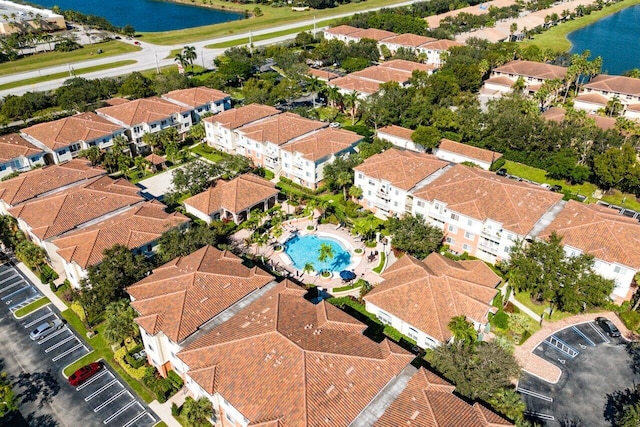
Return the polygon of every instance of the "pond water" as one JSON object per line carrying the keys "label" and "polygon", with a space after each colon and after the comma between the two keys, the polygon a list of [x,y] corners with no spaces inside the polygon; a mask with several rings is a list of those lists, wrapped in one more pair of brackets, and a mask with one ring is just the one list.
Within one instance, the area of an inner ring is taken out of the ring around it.
{"label": "pond water", "polygon": [[636,5],[604,18],[588,26],[568,34],[567,38],[572,44],[571,53],[580,53],[587,49],[591,50],[592,58],[600,55],[603,59],[602,71],[611,74],[621,74],[626,71],[635,68],[640,68],[640,32],[638,31],[640,23],[640,5]]}
{"label": "pond water", "polygon": [[36,0],[34,3],[49,9],[56,5],[63,10],[74,10],[86,14],[101,16],[105,18],[114,25],[120,27],[130,24],[138,31],[147,32],[156,32],[183,29],[228,22],[244,18],[242,13],[211,9],[166,1],[144,0]]}
{"label": "pond water", "polygon": [[[307,263],[313,264],[315,270],[326,270],[336,272],[346,269],[351,264],[351,257],[349,252],[339,241],[326,237],[320,237],[313,235],[298,236],[296,235],[288,240],[285,244],[285,252],[291,259],[295,268],[302,271]],[[332,247],[334,257],[322,262],[318,260],[320,247],[323,243]]]}

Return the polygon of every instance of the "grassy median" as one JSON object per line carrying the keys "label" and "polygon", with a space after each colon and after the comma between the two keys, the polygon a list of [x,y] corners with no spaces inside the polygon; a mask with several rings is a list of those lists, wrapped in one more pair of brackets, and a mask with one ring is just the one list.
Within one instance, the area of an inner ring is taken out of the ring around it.
{"label": "grassy median", "polygon": [[23,317],[40,308],[50,303],[50,301],[47,297],[43,297],[29,304],[28,305],[17,310],[14,312],[15,317],[19,318]]}

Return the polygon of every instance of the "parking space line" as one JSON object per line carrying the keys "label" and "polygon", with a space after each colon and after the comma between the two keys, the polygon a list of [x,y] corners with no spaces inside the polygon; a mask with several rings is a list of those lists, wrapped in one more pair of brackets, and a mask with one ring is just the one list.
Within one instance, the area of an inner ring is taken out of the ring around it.
{"label": "parking space line", "polygon": [[110,371],[109,371],[105,369],[102,373],[97,374],[87,381],[81,385],[77,387],[76,386],[76,391],[80,391],[81,390],[103,376],[107,374],[109,374],[113,379],[113,376]]}
{"label": "parking space line", "polygon": [[554,421],[555,417],[547,414],[530,411],[524,411],[524,414],[527,415],[537,418],[550,421]]}
{"label": "parking space line", "polygon": [[75,335],[72,334],[72,335],[60,341],[52,346],[45,349],[45,353],[48,353],[52,351],[69,341],[74,340],[76,339]]}
{"label": "parking space line", "polygon": [[590,346],[594,347],[597,345],[590,339],[581,331],[575,326],[572,326],[572,329],[579,335],[588,342]]}
{"label": "parking space line", "polygon": [[26,284],[27,283],[19,279],[19,281],[1,289],[0,288],[0,292],[4,292],[17,286],[24,284]]}
{"label": "parking space line", "polygon": [[[24,291],[25,290],[30,289],[34,289],[30,286],[27,286],[25,287],[13,292],[10,294],[1,298],[4,301],[12,296]],[[7,302],[7,305],[10,304],[11,300]]]}
{"label": "parking space line", "polygon": [[17,274],[14,274],[5,279],[1,280],[0,281],[0,285],[16,277],[20,277],[20,275],[16,273]]}
{"label": "parking space line", "polygon": [[154,422],[155,420],[148,412],[144,411],[136,416],[128,422],[121,427],[129,427],[142,418],[146,415],[149,415],[152,419]]}
{"label": "parking space line", "polygon": [[548,345],[555,350],[560,352],[566,355],[571,358],[575,358],[579,353],[579,352],[560,339],[554,335],[550,335],[552,336],[547,337],[543,342]]}
{"label": "parking space line", "polygon": [[81,347],[84,347],[88,352],[88,350],[84,344],[80,343],[77,344],[77,345],[60,354],[53,358],[52,357],[52,361],[57,361],[62,358],[73,352]]}
{"label": "parking space line", "polygon": [[94,412],[97,412],[101,410],[109,404],[125,393],[129,393],[130,398],[131,397],[130,393],[125,389],[124,388],[119,392],[117,393],[107,400],[99,405],[95,408],[94,407]]}
{"label": "parking space line", "polygon": [[61,334],[67,330],[66,326],[63,325],[60,329],[49,335],[42,340],[37,342],[40,345]]}
{"label": "parking space line", "polygon": [[[44,297],[43,295],[38,293],[31,297],[19,303],[9,307],[10,311],[14,312],[25,306],[30,304],[30,303],[40,299]],[[50,301],[49,303],[46,304],[50,304]]]}
{"label": "parking space line", "polygon": [[598,327],[592,322],[588,322],[589,326],[602,338],[605,343],[610,343],[610,341],[604,333],[598,329]]}
{"label": "parking space line", "polygon": [[99,389],[95,391],[88,396],[83,400],[88,401],[92,399],[108,388],[112,385],[118,383],[119,383],[117,379],[114,378],[114,379]]}
{"label": "parking space line", "polygon": [[45,319],[50,316],[54,314],[52,311],[49,311],[49,313],[38,318],[24,325],[24,327],[25,329],[30,327]]}
{"label": "parking space line", "polygon": [[103,421],[104,424],[108,424],[110,422],[129,408],[137,404],[141,406],[139,402],[137,400],[133,400],[126,405],[122,407],[117,411],[109,417]]}
{"label": "parking space line", "polygon": [[536,398],[550,402],[553,402],[553,398],[550,397],[536,392],[518,387],[516,391],[522,394],[528,395]]}

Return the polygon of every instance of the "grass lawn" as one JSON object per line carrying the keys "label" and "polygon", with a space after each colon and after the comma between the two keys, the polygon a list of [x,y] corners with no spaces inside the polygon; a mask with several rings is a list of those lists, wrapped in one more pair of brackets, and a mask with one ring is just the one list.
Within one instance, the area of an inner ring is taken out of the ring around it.
{"label": "grass lawn", "polygon": [[221,161],[225,159],[225,155],[219,152],[214,150],[205,144],[202,143],[190,149],[194,153],[211,161],[216,163]]}
{"label": "grass lawn", "polygon": [[[131,52],[139,51],[141,48],[119,41],[113,40],[107,42],[88,45],[81,49],[70,52],[51,52],[41,53],[16,60],[0,64],[0,74],[4,75],[9,74],[31,71],[58,65],[71,64],[82,61]],[[99,54],[96,53],[98,49],[102,49],[103,53]]]}
{"label": "grass lawn", "polygon": [[[556,180],[546,177],[546,171],[511,161],[506,161],[505,167],[508,173],[523,178],[539,183],[545,183],[562,186],[563,190],[578,195],[587,196],[586,203],[594,203],[598,201],[591,196],[597,189],[597,185],[590,183],[585,183],[577,185],[568,185],[564,180]],[[606,202],[638,211],[640,211],[640,205],[633,194],[623,193],[615,190],[612,194],[603,196],[601,200]]]}
{"label": "grass lawn", "polygon": [[[307,20],[316,17],[318,27],[327,24],[321,20],[328,20],[337,14],[352,13],[372,8],[383,6],[391,7],[402,0],[368,0],[360,3],[352,3],[333,8],[318,10],[310,10],[299,12],[294,12],[288,7],[275,8],[264,5],[259,6],[263,13],[263,16],[246,19],[220,24],[180,30],[154,33],[140,33],[143,40],[152,43],[164,45],[184,44],[196,41],[242,33],[252,30],[266,29],[285,24]],[[210,0],[209,3],[218,8],[228,10],[242,11],[247,10],[251,11],[255,7],[254,3],[242,6],[219,0]],[[196,3],[202,3],[202,0],[195,0]],[[190,0],[184,3],[193,4]]]}
{"label": "grass lawn", "polygon": [[555,51],[562,52],[569,50],[571,48],[571,44],[567,38],[567,34],[591,24],[596,21],[623,9],[640,3],[640,0],[624,0],[620,2],[606,6],[602,10],[593,12],[589,15],[584,16],[576,19],[567,21],[556,26],[540,34],[533,37],[533,39],[522,42],[523,48],[529,45],[538,45],[541,49],[550,48]]}
{"label": "grass lawn", "polygon": [[[530,292],[518,292],[514,294],[517,301],[518,301],[537,314],[540,315],[546,311],[549,307],[548,301],[543,304],[537,304],[532,301]],[[550,318],[545,312],[545,320],[550,321],[556,321],[572,316],[573,314],[567,312],[563,312],[558,310],[554,310]]]}
{"label": "grass lawn", "polygon": [[[69,375],[82,366],[88,363],[101,359],[108,363],[147,404],[155,399],[152,393],[139,381],[129,376],[113,358],[113,353],[109,345],[103,338],[104,327],[101,325],[96,328],[97,334],[87,340],[93,349],[93,352],[67,367],[64,371],[65,375]],[[79,318],[70,308],[60,314],[76,332],[86,338],[86,329]]]}
{"label": "grass lawn", "polygon": [[[8,89],[35,84],[46,81],[67,77],[69,76],[69,72],[65,71],[65,72],[54,73],[32,78],[17,81],[1,85],[0,86],[0,90]],[[124,60],[111,63],[82,68],[73,70],[75,75],[80,75],[92,72],[119,67],[136,63],[136,60]]]}
{"label": "grass lawn", "polygon": [[50,303],[50,301],[47,297],[43,297],[31,303],[26,306],[19,309],[13,314],[19,318],[25,316],[34,311]]}
{"label": "grass lawn", "polygon": [[[267,34],[256,35],[251,38],[251,42],[254,43],[260,41],[291,34],[295,34],[313,29],[313,25],[308,25],[280,31]],[[249,44],[249,37],[229,41],[207,45],[205,47],[210,49],[221,48],[227,48],[235,46]],[[316,25],[319,26],[326,26],[335,22],[335,20],[328,20]]]}

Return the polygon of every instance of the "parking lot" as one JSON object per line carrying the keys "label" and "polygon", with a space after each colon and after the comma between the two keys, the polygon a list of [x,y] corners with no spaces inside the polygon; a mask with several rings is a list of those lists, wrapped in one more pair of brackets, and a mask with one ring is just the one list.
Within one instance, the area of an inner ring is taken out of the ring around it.
{"label": "parking lot", "polygon": [[[86,342],[64,324],[58,329],[41,339],[35,341],[29,340],[29,333],[41,324],[61,317],[58,312],[50,305],[41,308],[20,319],[10,316],[17,325],[20,332],[20,343],[16,350],[21,352],[26,346],[33,359],[37,359],[37,363],[51,368],[50,373],[56,383],[54,387],[57,391],[54,399],[60,396],[70,396],[67,402],[60,402],[62,406],[83,404],[84,408],[82,418],[74,421],[69,413],[54,411],[57,416],[63,417],[57,425],[79,425],[79,421],[84,426],[97,425],[121,427],[149,427],[157,422],[156,416],[135,395],[108,367],[77,387],[71,387],[61,373],[64,367],[92,351]],[[2,264],[0,268],[0,298],[4,303],[2,309],[14,312],[19,308],[37,299],[41,296],[38,290],[31,284],[11,264]],[[92,415],[87,420],[87,413]]]}
{"label": "parking lot", "polygon": [[626,341],[621,338],[611,338],[594,322],[586,322],[568,327],[549,336],[534,349],[534,354],[556,365],[563,371],[558,384],[552,384],[532,375],[524,373],[519,381],[518,390],[527,406],[527,415],[541,424],[548,426],[574,425],[579,426],[611,426],[610,422],[604,418],[608,395],[632,386],[640,380],[640,375],[633,373],[632,361],[626,350]]}

